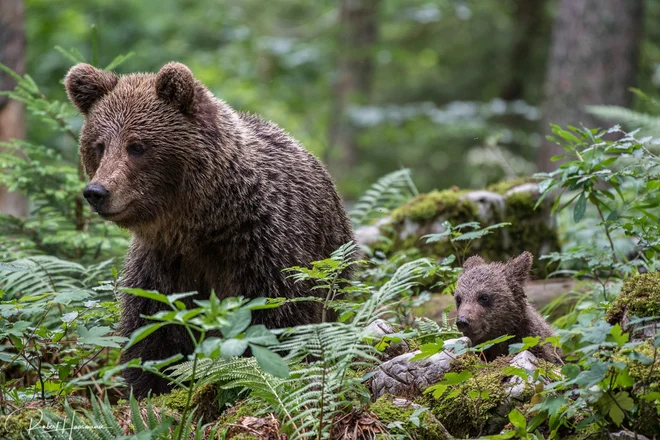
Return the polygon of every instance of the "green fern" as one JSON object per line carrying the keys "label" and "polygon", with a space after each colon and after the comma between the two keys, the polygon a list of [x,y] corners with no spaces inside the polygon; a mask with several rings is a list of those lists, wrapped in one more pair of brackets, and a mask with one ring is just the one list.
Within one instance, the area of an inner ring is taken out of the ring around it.
{"label": "green fern", "polygon": [[178,421],[162,409],[155,410],[149,398],[146,402],[146,406],[140,406],[136,400],[131,396],[129,404],[130,410],[131,429],[135,435],[126,435],[107,398],[103,401],[92,398],[92,411],[86,410],[81,413],[76,412],[65,401],[64,408],[64,415],[57,414],[49,410],[43,411],[43,418],[41,422],[32,426],[29,433],[23,433],[23,438],[39,440],[113,440],[117,439],[132,440],[170,440],[178,435],[182,438],[200,440],[207,438],[215,438],[219,430],[219,425],[213,426],[209,432],[205,434],[206,426],[202,426],[201,422],[193,423],[194,417],[193,413],[183,421]]}
{"label": "green fern", "polygon": [[350,216],[354,226],[358,227],[369,223],[376,219],[388,214],[392,210],[418,194],[418,192],[411,178],[411,174],[409,169],[401,169],[383,176],[364,193],[350,211]]}
{"label": "green fern", "polygon": [[111,261],[107,261],[87,267],[77,263],[64,260],[50,256],[33,256],[14,261],[5,267],[0,266],[0,287],[7,295],[6,299],[39,295],[58,294],[62,296],[69,294],[79,297],[83,295],[91,295],[94,293],[88,287],[94,285],[96,281],[107,276],[110,270]]}
{"label": "green fern", "polygon": [[599,106],[588,106],[586,111],[604,120],[611,121],[622,124],[630,130],[639,129],[644,135],[656,137],[660,137],[660,116],[655,116],[650,114],[642,113],[622,107],[601,105]]}

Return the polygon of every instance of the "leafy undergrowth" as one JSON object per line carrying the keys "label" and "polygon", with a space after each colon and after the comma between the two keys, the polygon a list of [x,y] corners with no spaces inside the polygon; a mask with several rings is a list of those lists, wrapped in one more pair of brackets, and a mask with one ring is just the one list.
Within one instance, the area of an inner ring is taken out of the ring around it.
{"label": "leafy undergrowth", "polygon": [[[292,299],[211,298],[186,306],[194,292],[169,295],[138,289],[122,289],[116,261],[107,259],[120,254],[127,241],[124,234],[80,212],[81,180],[75,169],[37,145],[19,144],[25,155],[0,154],[10,172],[1,174],[0,183],[27,194],[51,215],[32,218],[25,222],[3,221],[0,234],[0,319],[0,438],[202,439],[395,438],[437,439],[474,437],[507,438],[605,438],[609,433],[626,430],[649,437],[660,436],[660,368],[657,295],[660,234],[660,181],[657,170],[660,160],[651,150],[653,142],[622,131],[617,141],[603,141],[604,131],[554,127],[555,139],[564,145],[568,158],[555,172],[538,175],[537,205],[554,196],[553,211],[571,212],[573,228],[591,227],[589,235],[598,236],[605,247],[584,241],[540,257],[556,267],[556,273],[592,281],[572,298],[572,305],[556,323],[558,334],[544,341],[531,337],[510,345],[511,354],[548,342],[565,354],[559,366],[539,364],[535,370],[510,366],[507,356],[486,364],[479,355],[489,343],[457,353],[450,372],[411,401],[387,395],[374,400],[368,386],[373,372],[389,355],[388,347],[405,341],[412,350],[420,346],[425,357],[443,350],[445,341],[459,334],[444,312],[441,325],[421,319],[412,312],[427,300],[430,291],[452,293],[462,262],[474,241],[493,238],[492,230],[521,227],[515,217],[482,229],[478,223],[447,218],[441,230],[394,252],[385,245],[363,250],[364,261],[356,260],[357,245],[348,243],[327,259],[287,270],[293,279],[315,284],[318,296],[294,301],[321,301],[326,313],[336,315],[338,320],[276,331],[251,323],[253,311],[279,307]],[[355,207],[353,221],[356,228],[374,223],[385,212],[397,218],[404,213],[426,219],[440,204],[462,203],[454,193],[436,192],[406,204],[417,193],[406,169],[381,179]],[[196,351],[159,361],[119,363],[119,349],[139,343],[161,327],[182,326],[190,336]],[[72,132],[65,104],[48,101],[29,77],[17,77],[18,88],[10,95],[60,131]],[[163,309],[127,339],[116,336],[119,294],[135,295],[160,303]],[[130,367],[169,378],[174,392],[138,402],[126,395],[120,373]],[[420,257],[421,244],[442,243],[447,254],[438,260]],[[391,323],[396,333],[380,336],[364,330],[377,318]],[[512,400],[511,379],[524,383],[522,392]],[[356,279],[346,280],[341,276],[351,266],[358,267]],[[616,247],[621,237],[635,250],[633,254]],[[56,175],[56,186],[42,177]]]}

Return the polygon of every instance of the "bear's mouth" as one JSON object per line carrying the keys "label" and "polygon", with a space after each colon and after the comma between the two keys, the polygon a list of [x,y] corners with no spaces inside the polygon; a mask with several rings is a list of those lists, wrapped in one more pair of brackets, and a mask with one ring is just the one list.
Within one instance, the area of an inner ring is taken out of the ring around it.
{"label": "bear's mouth", "polygon": [[125,208],[118,211],[112,212],[103,212],[105,211],[98,212],[99,216],[100,216],[105,219],[110,220],[119,216],[128,210]]}

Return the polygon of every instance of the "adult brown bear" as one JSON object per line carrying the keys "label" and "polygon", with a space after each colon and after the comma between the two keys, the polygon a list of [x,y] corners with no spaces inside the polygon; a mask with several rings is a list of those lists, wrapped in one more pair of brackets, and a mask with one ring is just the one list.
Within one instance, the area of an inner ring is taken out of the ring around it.
{"label": "adult brown bear", "polygon": [[[337,248],[353,239],[351,225],[331,178],[322,165],[279,127],[256,116],[236,112],[224,102],[215,98],[181,63],[168,63],[156,74],[133,74],[122,76],[100,70],[86,64],[78,64],[67,73],[65,84],[69,98],[86,118],[80,137],[80,152],[89,181],[83,195],[101,216],[131,231],[132,240],[123,271],[123,285],[169,293],[197,291],[199,300],[208,298],[212,288],[219,297],[299,297],[311,295],[310,286],[287,279],[281,269],[326,258]],[[180,326],[166,326],[125,352],[122,361],[139,357],[145,360],[164,359],[176,353],[192,353],[193,343]],[[254,314],[253,322],[276,328],[317,322],[321,319],[318,303],[302,302]],[[143,298],[127,295],[122,300],[120,331],[126,337],[147,322],[140,316],[155,314],[163,305]],[[129,369],[125,376],[137,398],[169,391],[167,381],[136,369]]]}

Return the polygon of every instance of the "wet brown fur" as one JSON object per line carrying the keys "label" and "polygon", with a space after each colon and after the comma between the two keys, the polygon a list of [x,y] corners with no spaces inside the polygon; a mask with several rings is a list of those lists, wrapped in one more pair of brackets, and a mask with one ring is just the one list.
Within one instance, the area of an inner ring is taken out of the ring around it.
{"label": "wet brown fur", "polygon": [[[104,186],[111,193],[98,214],[131,231],[132,240],[123,271],[123,285],[169,293],[198,291],[197,299],[207,299],[213,288],[219,297],[300,297],[310,295],[310,286],[287,279],[281,269],[326,258],[337,248],[353,239],[351,225],[330,176],[320,163],[279,127],[256,116],[237,112],[209,92],[183,64],[169,63],[157,74],[134,74],[119,76],[82,64],[74,66],[64,78],[68,96],[86,118],[80,139],[80,153],[90,181]],[[144,360],[163,359],[179,353],[192,353],[193,345],[181,327],[172,325],[163,328],[125,352],[122,361],[139,357]],[[297,304],[254,313],[253,322],[276,328],[319,322],[321,309],[315,302]],[[163,308],[161,304],[126,294],[122,299],[120,334],[127,336],[148,322],[140,316],[153,314]],[[167,383],[155,376],[131,368],[125,376],[136,397],[169,391]],[[140,144],[145,149],[137,158],[128,153],[128,145]]]}
{"label": "wet brown fur", "polygon": [[[485,351],[486,358],[490,361],[501,355],[507,355],[509,344],[521,342],[522,338],[529,336],[540,336],[542,340],[554,334],[552,328],[528,301],[523,287],[529,278],[533,259],[532,253],[525,252],[505,263],[495,262],[488,264],[479,256],[471,257],[464,262],[464,272],[459,278],[454,295],[456,300],[458,319],[466,319],[469,326],[462,331],[476,345],[506,335],[512,335],[514,338],[494,346]],[[559,360],[550,344],[534,347],[530,350],[537,356],[555,363]]]}

